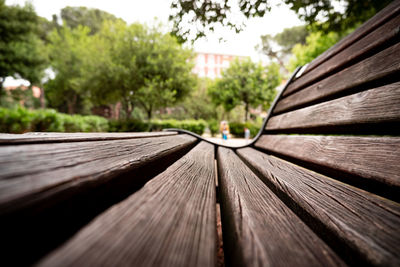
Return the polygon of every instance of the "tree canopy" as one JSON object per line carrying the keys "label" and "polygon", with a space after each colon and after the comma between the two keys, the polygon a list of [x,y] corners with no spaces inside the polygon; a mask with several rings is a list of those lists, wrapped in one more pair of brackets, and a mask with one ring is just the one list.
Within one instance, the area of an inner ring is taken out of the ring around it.
{"label": "tree canopy", "polygon": [[[236,1],[226,0],[174,0],[171,5],[172,11],[170,18],[174,23],[174,27],[172,33],[179,37],[182,42],[189,39],[195,40],[204,36],[218,25],[224,26],[239,32],[244,28],[245,20],[252,17],[262,17],[273,8],[272,0],[240,0]],[[287,4],[303,21],[319,30],[326,32],[334,31],[339,32],[347,29],[352,28],[365,21],[387,5],[392,0],[338,0],[334,1],[318,0],[282,0],[283,3]],[[197,31],[193,37],[191,31],[194,24]],[[236,14],[242,14],[241,20]]]}
{"label": "tree canopy", "polygon": [[[49,47],[53,69],[57,76],[46,85],[51,105],[71,113],[87,111],[93,105],[111,105],[121,103],[127,117],[130,116],[135,107],[142,107],[150,120],[154,110],[174,104],[186,96],[195,85],[195,79],[191,71],[193,66],[191,60],[193,55],[191,50],[185,49],[169,34],[160,32],[158,25],[150,27],[137,23],[129,25],[119,20],[104,21],[99,32],[91,36],[89,27],[81,26],[71,28],[65,24],[51,33]],[[84,103],[85,109],[81,108]]]}
{"label": "tree canopy", "polygon": [[28,80],[32,83],[37,83],[40,79],[42,73],[47,59],[46,52],[42,43],[37,34],[38,30],[37,26],[38,18],[31,5],[27,4],[22,7],[17,5],[13,6],[6,6],[4,0],[0,0],[0,91],[5,77],[10,76],[24,78]]}
{"label": "tree canopy", "polygon": [[250,107],[257,107],[261,104],[265,109],[270,105],[275,95],[275,89],[280,83],[279,67],[277,64],[273,63],[265,69],[261,64],[256,64],[249,59],[241,60],[236,59],[231,64],[222,74],[222,78],[217,80],[214,85],[209,88],[209,93],[213,101],[216,105],[222,105],[226,111],[230,111],[237,106],[243,104],[245,108],[245,121],[247,121]]}
{"label": "tree canopy", "polygon": [[61,18],[69,28],[76,28],[80,26],[87,26],[90,30],[90,34],[94,34],[100,31],[101,28],[104,21],[113,21],[118,20],[114,15],[109,13],[105,11],[94,8],[89,8],[81,6],[75,7],[68,6],[61,9]]}

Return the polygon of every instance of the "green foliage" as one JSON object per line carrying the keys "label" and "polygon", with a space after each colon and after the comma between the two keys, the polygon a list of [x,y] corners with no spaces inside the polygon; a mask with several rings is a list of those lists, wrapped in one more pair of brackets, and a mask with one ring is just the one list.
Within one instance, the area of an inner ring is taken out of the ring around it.
{"label": "green foliage", "polygon": [[33,83],[38,83],[43,73],[47,59],[47,55],[42,43],[37,34],[38,30],[37,26],[38,18],[31,5],[27,4],[23,7],[19,6],[7,6],[4,0],[0,0],[0,87],[0,91],[2,87],[2,83],[7,76],[21,77],[26,79]]}
{"label": "green foliage", "polygon": [[287,68],[283,60],[285,56],[289,55],[293,47],[297,44],[305,44],[308,33],[306,26],[294,26],[296,27],[288,28],[284,29],[281,33],[276,34],[275,36],[269,35],[265,35],[261,36],[261,51],[271,59],[269,60],[274,60],[278,62],[281,68],[288,74]]}
{"label": "green foliage", "polygon": [[146,113],[150,120],[154,110],[174,104],[186,97],[195,84],[194,76],[191,71],[193,66],[191,60],[193,55],[190,50],[182,48],[175,39],[168,34],[163,34],[155,27],[151,28],[137,23],[128,26],[121,22],[106,22],[98,35],[94,36],[94,45],[92,51],[91,59],[87,68],[87,74],[90,79],[90,88],[94,101],[98,103],[122,101],[126,115],[130,115],[135,106],[139,105]]}
{"label": "green foliage", "polygon": [[164,129],[171,128],[177,128],[186,130],[191,131],[200,135],[203,134],[206,126],[206,122],[202,120],[182,120],[180,121],[171,119],[169,120],[153,120],[144,122],[144,121],[137,120],[131,119],[126,120],[116,120],[110,121],[110,131],[115,132],[132,132],[155,131],[160,131]]}
{"label": "green foliage", "polygon": [[295,26],[290,28],[286,28],[280,33],[276,34],[273,38],[276,42],[278,45],[282,47],[284,53],[289,53],[296,44],[305,44],[306,40],[307,37],[309,33],[306,27],[307,26],[301,25],[303,26]]}
{"label": "green foliage", "polygon": [[258,107],[259,105],[263,105],[263,107],[268,107],[272,101],[275,95],[275,88],[280,84],[279,66],[273,63],[265,69],[262,65],[253,63],[250,59],[240,61],[238,60],[233,61],[228,69],[225,70],[222,74],[222,78],[216,81],[214,85],[209,88],[209,93],[213,102],[217,105],[222,105],[224,108],[228,112],[237,106],[243,104],[245,107],[245,122],[248,118],[248,112],[250,107]]}
{"label": "green foliage", "polygon": [[30,87],[26,88],[20,87],[9,91],[1,98],[0,106],[9,108],[16,107],[22,104],[24,107],[29,108],[38,108],[40,107],[40,103],[39,99],[33,96],[33,92]]}
{"label": "green foliage", "polygon": [[[235,30],[237,32],[243,30],[245,20],[252,17],[262,17],[272,8],[273,0],[240,0],[236,2],[211,0],[174,0],[171,5],[172,11],[169,19],[174,22],[173,34],[179,37],[181,42],[189,40],[193,41],[205,36],[207,32],[213,31],[219,25]],[[322,30],[326,33],[332,31],[341,32],[354,27],[368,19],[391,2],[391,0],[337,0],[333,1],[309,0],[283,0],[298,16],[301,19],[318,30]],[[335,6],[341,6],[341,8],[335,8]]]}
{"label": "green foliage", "polygon": [[218,121],[214,119],[215,120],[211,120],[207,121],[207,125],[209,129],[212,136],[216,135],[218,133],[219,129],[219,125]]}
{"label": "green foliage", "polygon": [[217,111],[215,105],[212,104],[210,96],[207,93],[207,88],[212,84],[212,80],[206,78],[198,79],[197,86],[190,93],[183,102],[177,105],[173,108],[173,112],[172,116],[185,119],[191,118],[208,120],[213,118],[217,118]]}
{"label": "green foliage", "polygon": [[187,130],[195,133],[201,135],[203,134],[207,124],[204,120],[180,120],[182,121],[174,120],[153,120],[150,122],[151,126],[151,130],[154,131],[161,131],[162,129],[171,128],[177,128]]}
{"label": "green foliage", "polygon": [[39,132],[47,131],[52,132],[99,132],[108,130],[108,121],[104,118],[96,116],[66,115],[49,109],[32,111],[21,107],[11,109],[1,108],[0,106],[0,132],[11,133],[21,133],[30,131]]}
{"label": "green foliage", "polygon": [[50,43],[48,46],[51,60],[51,66],[56,73],[56,77],[45,85],[46,95],[49,101],[50,107],[54,107],[61,111],[71,114],[78,112],[82,112],[84,108],[82,103],[88,103],[88,99],[89,93],[86,89],[87,81],[86,69],[87,63],[90,53],[92,42],[89,36],[89,29],[81,26],[75,29],[71,29],[65,25],[59,29],[52,32],[49,37]]}
{"label": "green foliage", "polygon": [[146,132],[151,130],[150,126],[151,126],[149,122],[147,122],[135,119],[126,119],[124,120],[110,120],[109,123],[110,126],[109,129],[110,132]]}
{"label": "green foliage", "polygon": [[262,125],[263,124],[258,123],[254,123],[248,122],[244,123],[240,122],[229,122],[230,133],[236,137],[243,138],[244,136],[244,128],[248,128],[250,131],[250,135],[252,138],[256,136],[260,129]]}
{"label": "green foliage", "polygon": [[107,12],[98,9],[92,8],[82,7],[84,6],[76,7],[72,7],[68,6],[61,9],[61,17],[65,24],[72,29],[77,28],[80,26],[87,26],[90,30],[90,34],[94,34],[100,31],[101,28],[104,21],[116,21],[117,19],[115,16]]}
{"label": "green foliage", "polygon": [[[290,5],[290,8],[297,13],[300,19],[304,20],[307,24],[312,26],[316,30],[322,31],[326,34],[332,31],[338,33],[342,33],[351,28],[355,28],[356,27],[370,18],[390,3],[393,0],[355,0],[329,1],[311,0],[307,1],[299,0],[284,0],[285,3]],[[335,8],[335,6],[341,6],[341,8]]]}
{"label": "green foliage", "polygon": [[302,66],[310,62],[314,59],[333,45],[338,42],[340,38],[339,34],[332,32],[325,34],[321,32],[312,32],[306,39],[306,44],[302,45],[303,44],[298,44],[293,47],[292,52],[294,56],[291,59],[288,67],[290,71],[294,71],[295,67]]}

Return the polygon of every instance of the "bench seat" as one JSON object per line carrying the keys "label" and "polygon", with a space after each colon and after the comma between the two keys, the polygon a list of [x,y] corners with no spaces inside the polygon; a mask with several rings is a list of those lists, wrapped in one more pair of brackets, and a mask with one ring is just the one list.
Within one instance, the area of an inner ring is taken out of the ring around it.
{"label": "bench seat", "polygon": [[395,0],[386,8],[309,64],[296,70],[272,105],[262,128],[256,138],[246,146],[233,148],[212,143],[195,134],[179,129],[158,133],[29,133],[20,135],[0,134],[0,244],[3,265],[74,266],[234,266],[400,266],[400,118],[400,0]]}

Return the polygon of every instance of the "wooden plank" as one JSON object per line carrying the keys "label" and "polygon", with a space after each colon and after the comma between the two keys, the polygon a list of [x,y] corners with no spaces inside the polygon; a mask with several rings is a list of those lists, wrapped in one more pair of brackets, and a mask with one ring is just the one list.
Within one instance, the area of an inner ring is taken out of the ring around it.
{"label": "wooden plank", "polygon": [[193,144],[197,139],[186,135],[126,140],[119,140],[88,142],[45,144],[14,146],[0,146],[0,214],[26,206],[38,201],[44,201],[54,194],[60,194],[60,191],[67,191],[72,188],[73,190],[107,182],[111,177],[123,172],[137,168],[153,161],[170,155]]}
{"label": "wooden plank", "polygon": [[285,161],[250,148],[238,149],[238,153],[263,179],[292,209],[316,231],[320,233],[342,256],[346,257],[349,263],[353,265],[400,266],[400,255],[398,251],[400,244],[400,205],[351,186],[344,184]]}
{"label": "wooden plank", "polygon": [[344,136],[305,136],[283,135],[262,135],[254,146],[282,155],[308,162],[368,179],[376,180],[376,181],[396,188],[397,192],[400,193],[400,165],[398,164],[400,160],[400,137],[366,137]]}
{"label": "wooden plank", "polygon": [[[313,70],[321,64],[342,51],[357,41],[370,33],[387,21],[392,18],[399,15],[400,11],[400,0],[395,0],[381,11],[358,28],[352,33],[347,36],[319,56],[309,64],[303,74],[305,74]],[[288,86],[287,91],[286,89],[282,96],[286,96],[299,89],[299,87],[294,84]],[[377,39],[381,38],[380,35]],[[301,77],[299,80],[303,79]]]}
{"label": "wooden plank", "polygon": [[[196,139],[187,135],[176,135],[171,136],[137,139],[81,142],[46,144],[34,144],[0,147],[0,235],[3,239],[0,243],[0,249],[3,253],[2,262],[6,265],[31,265],[50,251],[62,244],[81,228],[102,212],[111,206],[121,201],[140,188],[149,180],[163,171],[195,145]],[[22,251],[25,257],[20,257]]]}
{"label": "wooden plank", "polygon": [[0,145],[13,145],[17,144],[40,143],[72,142],[91,141],[113,140],[130,139],[152,137],[167,136],[176,135],[176,132],[149,132],[127,133],[68,133],[46,132],[29,132],[31,133],[19,134],[10,134],[0,133]]}
{"label": "wooden plank", "polygon": [[218,160],[220,179],[221,206],[225,252],[225,259],[228,265],[241,266],[334,266],[344,264],[328,246],[322,241],[286,206],[279,199],[238,157],[232,150],[224,148],[218,148]]}
{"label": "wooden plank", "polygon": [[122,202],[103,213],[80,232],[71,240],[39,263],[39,266],[184,266],[216,266],[216,214],[215,205],[216,201],[214,163],[214,146],[203,142],[159,175],[146,184],[143,188]]}
{"label": "wooden plank", "polygon": [[[352,130],[355,128],[362,128],[363,124],[368,125],[375,125],[376,130],[383,131],[387,134],[398,131],[397,127],[389,128],[379,128],[379,124],[391,123],[397,125],[400,121],[400,82],[391,84],[340,98],[300,109],[278,115],[271,117],[266,126],[267,130],[287,130],[324,127],[330,129],[332,133],[336,130],[342,130],[337,126],[349,126],[348,130]],[[362,134],[368,134],[368,130],[364,130]],[[311,133],[316,131],[311,130],[306,131]]]}
{"label": "wooden plank", "polygon": [[363,84],[379,79],[382,79],[390,75],[398,74],[400,70],[400,43],[398,43],[368,58],[337,73],[309,86],[299,91],[280,100],[274,110],[274,113],[280,113],[284,111],[304,106],[311,103],[315,103],[339,93],[343,93],[357,87],[363,86]]}
{"label": "wooden plank", "polygon": [[383,25],[371,32],[360,40],[354,43],[332,57],[324,61],[314,68],[314,70],[303,74],[300,79],[298,79],[291,83],[285,91],[287,95],[297,91],[304,87],[321,78],[324,77],[348,64],[359,60],[363,57],[367,57],[370,52],[398,37],[399,33],[400,17],[399,14]]}

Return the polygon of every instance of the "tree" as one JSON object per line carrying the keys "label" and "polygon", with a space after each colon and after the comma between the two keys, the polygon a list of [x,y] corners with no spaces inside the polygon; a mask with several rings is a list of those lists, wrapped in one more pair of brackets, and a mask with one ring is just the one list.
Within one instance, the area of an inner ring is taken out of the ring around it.
{"label": "tree", "polygon": [[[272,0],[239,0],[234,4],[228,0],[216,1],[218,0],[174,0],[171,5],[172,11],[170,18],[174,25],[172,33],[179,37],[180,41],[195,40],[204,36],[218,25],[224,26],[239,32],[244,28],[245,19],[253,17],[261,17],[272,8]],[[325,32],[335,31],[340,32],[349,28],[353,28],[365,21],[391,2],[391,0],[338,0],[334,1],[318,0],[282,0],[282,2],[288,5],[307,24]],[[193,30],[197,30],[196,34],[192,36]],[[344,8],[334,9],[338,5]],[[238,17],[237,13],[242,14],[242,18]],[[235,11],[235,15],[231,14]]]}
{"label": "tree", "polygon": [[[51,66],[56,74],[55,78],[46,84],[47,97],[51,106],[72,114],[83,111],[85,107],[82,103],[88,104],[88,91],[84,89],[87,84],[86,76],[84,71],[86,67],[86,61],[89,57],[91,49],[91,41],[89,37],[89,28],[81,26],[75,29],[71,29],[65,25],[58,30],[54,30],[50,35],[49,53],[51,61]],[[86,109],[88,108],[87,104]]]}
{"label": "tree", "polygon": [[108,12],[93,8],[89,8],[81,6],[79,7],[73,7],[67,6],[61,10],[61,17],[67,26],[73,29],[82,26],[87,26],[90,30],[90,34],[94,34],[100,31],[101,28],[104,21],[115,21],[118,19],[112,14],[108,13]]}
{"label": "tree", "polygon": [[312,32],[306,39],[306,44],[297,44],[292,48],[293,57],[290,59],[288,69],[293,72],[295,68],[299,66],[302,66],[310,62],[329,48],[340,40],[341,37],[342,36],[334,32],[331,32],[327,34],[320,32]]}
{"label": "tree", "polygon": [[17,6],[6,6],[4,0],[0,0],[0,91],[5,77],[10,76],[28,79],[31,83],[37,83],[41,77],[47,61],[46,54],[42,43],[37,34],[38,30],[37,25],[38,18],[31,5],[27,4],[23,7]]}
{"label": "tree", "polygon": [[[180,104],[174,107],[178,110],[173,115],[181,119],[189,119],[193,118],[197,120],[200,119],[208,120],[217,118],[218,114],[216,107],[211,101],[211,97],[207,94],[207,90],[211,85],[213,81],[208,78],[199,78],[196,87],[191,92],[189,96]],[[181,111],[181,114],[178,112]]]}
{"label": "tree", "polygon": [[152,28],[136,23],[129,26],[119,21],[113,22],[107,21],[98,35],[94,36],[96,48],[93,50],[91,67],[87,68],[91,77],[91,87],[94,91],[92,95],[97,103],[102,102],[114,103],[118,101],[122,102],[126,114],[128,118],[136,105],[144,109],[149,119],[151,119],[153,111],[158,108],[165,107],[173,104],[185,97],[195,85],[195,79],[191,71],[193,66],[191,60],[193,55],[191,51],[183,48],[172,36],[160,32],[156,27]]}
{"label": "tree", "polygon": [[227,112],[228,112],[237,106],[243,104],[245,108],[245,121],[248,121],[249,107],[257,107],[262,104],[266,109],[272,101],[275,95],[275,88],[280,84],[279,67],[277,64],[273,63],[265,69],[261,64],[255,64],[249,59],[241,61],[237,59],[230,64],[232,65],[222,73],[222,78],[216,81],[216,83],[209,89],[209,93],[213,101],[216,105],[222,105]]}

